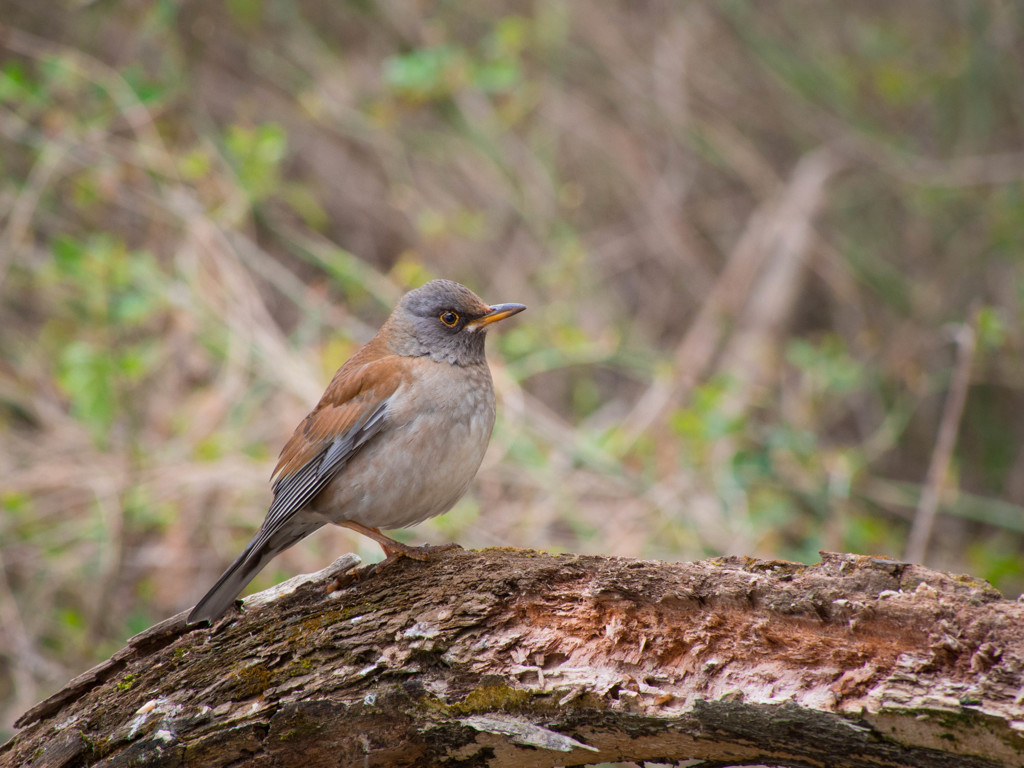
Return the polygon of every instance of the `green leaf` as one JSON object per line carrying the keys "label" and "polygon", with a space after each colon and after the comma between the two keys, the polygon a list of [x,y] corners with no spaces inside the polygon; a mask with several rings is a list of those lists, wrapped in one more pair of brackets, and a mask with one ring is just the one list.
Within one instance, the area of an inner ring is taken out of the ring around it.
{"label": "green leaf", "polygon": [[280,181],[280,164],[287,154],[287,135],[283,127],[275,123],[265,123],[254,128],[238,125],[229,126],[225,141],[228,153],[232,160],[241,185],[248,192],[255,202],[263,201],[278,188]]}
{"label": "green leaf", "polygon": [[60,354],[58,369],[58,383],[70,402],[72,414],[89,427],[95,440],[102,444],[113,421],[116,401],[113,386],[114,364],[109,355],[84,341],[76,341],[67,345]]}
{"label": "green leaf", "polygon": [[0,70],[0,101],[18,102],[23,101],[34,101],[38,95],[40,90],[38,84],[31,80],[22,64],[16,61],[12,61],[5,64]]}
{"label": "green leaf", "polygon": [[519,85],[522,79],[518,62],[507,60],[500,60],[479,65],[474,69],[473,82],[479,89],[487,93],[500,93],[509,91]]}
{"label": "green leaf", "polygon": [[57,235],[52,242],[52,250],[56,266],[59,272],[69,276],[76,277],[81,274],[84,255],[84,246],[82,242],[66,235]]}
{"label": "green leaf", "polygon": [[464,80],[466,57],[462,50],[452,46],[440,46],[415,50],[403,55],[391,57],[384,62],[383,75],[386,84],[402,95],[427,99],[450,94],[456,89],[459,80]]}
{"label": "green leaf", "polygon": [[996,350],[1002,347],[1006,338],[1006,329],[1005,324],[998,309],[990,306],[984,306],[977,312],[977,331],[979,342],[983,349],[990,350]]}

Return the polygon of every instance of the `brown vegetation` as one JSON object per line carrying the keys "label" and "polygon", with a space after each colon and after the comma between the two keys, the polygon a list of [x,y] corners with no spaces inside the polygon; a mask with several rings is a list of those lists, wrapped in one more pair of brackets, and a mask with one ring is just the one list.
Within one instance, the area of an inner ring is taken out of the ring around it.
{"label": "brown vegetation", "polygon": [[[255,530],[270,499],[267,478],[277,451],[337,366],[369,335],[402,290],[435,275],[458,279],[493,301],[524,301],[531,312],[491,347],[501,403],[495,438],[471,498],[406,538],[676,560],[728,553],[813,561],[819,548],[902,556],[916,514],[920,522],[912,553],[930,566],[985,577],[1010,596],[1024,589],[1024,440],[1020,253],[1024,228],[1021,8],[1014,4],[869,2],[842,9],[809,0],[768,4],[658,2],[421,4],[202,2],[79,3],[56,12],[46,3],[7,0],[0,27],[0,739],[25,708],[122,646],[124,638],[192,604]],[[342,551],[377,552],[343,531],[326,531],[280,558],[256,586],[320,567]]]}

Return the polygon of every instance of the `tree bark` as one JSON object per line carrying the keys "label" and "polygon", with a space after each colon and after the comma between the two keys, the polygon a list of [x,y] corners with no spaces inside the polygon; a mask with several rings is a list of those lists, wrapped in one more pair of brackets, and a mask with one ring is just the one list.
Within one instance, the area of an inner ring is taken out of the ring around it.
{"label": "tree bark", "polygon": [[18,735],[0,749],[0,765],[60,768],[75,766],[561,766],[616,761],[705,761],[706,765],[993,766],[1024,765],[1024,607],[980,581],[885,559],[825,553],[817,566],[739,558],[676,563],[493,549],[438,554],[425,563],[401,560],[371,576],[350,570],[359,560],[349,555],[327,569],[248,598],[244,612],[235,612],[211,628],[186,627],[183,613],[132,639],[126,648],[20,718]]}

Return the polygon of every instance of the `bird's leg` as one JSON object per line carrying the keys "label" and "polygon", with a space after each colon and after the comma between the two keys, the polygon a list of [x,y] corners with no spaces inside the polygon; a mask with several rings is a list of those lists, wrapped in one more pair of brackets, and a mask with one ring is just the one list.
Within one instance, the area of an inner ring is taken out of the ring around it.
{"label": "bird's leg", "polygon": [[384,560],[374,566],[370,573],[375,573],[401,557],[407,557],[421,561],[426,561],[430,554],[460,548],[459,544],[452,544],[417,547],[408,546],[385,535],[377,528],[368,526],[352,521],[347,521],[339,524],[368,537],[380,544],[386,556]]}
{"label": "bird's leg", "polygon": [[427,554],[416,547],[408,546],[389,537],[382,533],[379,528],[371,527],[352,521],[347,521],[338,524],[368,537],[380,544],[388,560],[403,556],[422,561],[427,560]]}

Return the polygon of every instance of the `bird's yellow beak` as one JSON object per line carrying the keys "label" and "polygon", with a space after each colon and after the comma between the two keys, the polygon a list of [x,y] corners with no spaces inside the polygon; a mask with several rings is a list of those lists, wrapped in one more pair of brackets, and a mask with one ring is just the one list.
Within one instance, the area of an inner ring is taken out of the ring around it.
{"label": "bird's yellow beak", "polygon": [[483,328],[492,323],[502,320],[518,313],[526,309],[526,305],[515,303],[505,303],[490,306],[489,312],[481,317],[466,324],[465,329],[475,331]]}

